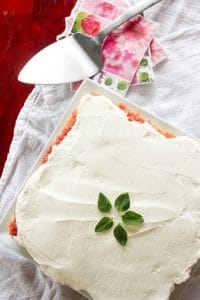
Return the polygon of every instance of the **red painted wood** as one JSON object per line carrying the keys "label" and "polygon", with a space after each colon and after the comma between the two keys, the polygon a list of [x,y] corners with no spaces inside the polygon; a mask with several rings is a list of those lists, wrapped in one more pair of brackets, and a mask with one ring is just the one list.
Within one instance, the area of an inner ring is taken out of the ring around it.
{"label": "red painted wood", "polygon": [[64,30],[64,17],[70,14],[71,9],[75,3],[75,0],[1,0],[0,3],[0,175],[7,156],[9,147],[13,134],[13,129],[17,115],[27,96],[34,86],[23,84],[17,81],[17,76],[21,68],[36,52],[55,40],[56,35],[60,33]]}

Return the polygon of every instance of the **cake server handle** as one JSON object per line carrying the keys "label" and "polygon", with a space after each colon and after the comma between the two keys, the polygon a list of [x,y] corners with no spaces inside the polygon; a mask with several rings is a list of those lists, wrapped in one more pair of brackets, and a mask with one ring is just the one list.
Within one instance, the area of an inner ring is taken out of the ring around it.
{"label": "cake server handle", "polygon": [[107,35],[122,24],[126,22],[126,21],[140,13],[150,7],[161,1],[162,0],[141,0],[135,5],[129,9],[128,8],[127,12],[117,18],[103,30],[97,35],[97,39],[101,42]]}

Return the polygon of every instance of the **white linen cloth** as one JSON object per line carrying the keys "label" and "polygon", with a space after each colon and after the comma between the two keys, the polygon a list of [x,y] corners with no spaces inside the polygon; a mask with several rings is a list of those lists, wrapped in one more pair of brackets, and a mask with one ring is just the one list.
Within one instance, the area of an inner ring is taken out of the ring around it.
{"label": "white linen cloth", "polygon": [[[200,137],[200,20],[200,5],[199,0],[162,0],[161,2],[147,11],[144,15],[160,24],[157,35],[167,50],[169,55],[168,60],[155,67],[155,84],[130,88],[127,97],[143,107],[196,137]],[[0,183],[0,193],[1,215],[5,213],[7,208],[18,192],[22,183],[29,172],[35,160],[44,146],[72,96],[68,84],[53,86],[36,86],[26,101],[17,119],[13,139]],[[0,300],[45,299],[65,299],[69,300],[82,299],[65,286],[62,286],[43,275],[38,266],[28,261],[0,243]],[[200,300],[200,269],[197,265],[192,278],[179,295],[175,296],[175,300]]]}

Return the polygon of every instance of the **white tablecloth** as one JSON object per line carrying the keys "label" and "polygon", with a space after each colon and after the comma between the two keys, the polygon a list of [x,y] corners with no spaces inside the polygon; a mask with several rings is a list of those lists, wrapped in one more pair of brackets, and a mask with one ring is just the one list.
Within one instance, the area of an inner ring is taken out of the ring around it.
{"label": "white tablecloth", "polygon": [[[164,0],[147,11],[145,15],[160,24],[157,35],[165,46],[169,54],[168,60],[155,67],[155,84],[131,88],[128,94],[128,98],[152,112],[163,118],[196,137],[200,137],[200,4],[199,0]],[[36,158],[42,149],[73,94],[69,92],[69,85],[58,85],[56,86],[37,86],[29,96],[17,119],[14,135],[0,184],[0,193],[1,215],[5,212],[9,204],[13,200]],[[44,299],[81,299],[67,288],[56,283],[42,274],[38,266],[34,265],[10,250],[0,243],[0,300]],[[200,273],[198,267],[194,273],[194,277],[185,288],[183,293],[174,299],[178,300],[200,300]]]}

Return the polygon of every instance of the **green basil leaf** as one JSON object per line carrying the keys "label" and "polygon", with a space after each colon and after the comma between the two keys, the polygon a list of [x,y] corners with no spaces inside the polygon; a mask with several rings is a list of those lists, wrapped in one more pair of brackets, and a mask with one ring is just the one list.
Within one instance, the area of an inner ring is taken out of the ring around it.
{"label": "green basil leaf", "polygon": [[110,211],[112,207],[112,205],[108,198],[102,193],[99,193],[98,202],[98,208],[101,212],[106,213]]}
{"label": "green basil leaf", "polygon": [[139,214],[133,211],[128,211],[122,216],[122,220],[124,224],[129,225],[135,225],[143,223],[144,221],[143,217]]}
{"label": "green basil leaf", "polygon": [[95,228],[95,232],[102,232],[110,229],[113,225],[113,219],[109,217],[103,217],[98,223]]}
{"label": "green basil leaf", "polygon": [[120,245],[125,246],[127,242],[128,238],[126,230],[119,224],[114,228],[114,231],[113,231],[115,239],[117,240]]}
{"label": "green basil leaf", "polygon": [[118,197],[115,201],[115,207],[118,211],[119,212],[123,212],[129,209],[130,205],[130,198],[128,193],[123,193],[125,194],[122,194],[119,196]]}

